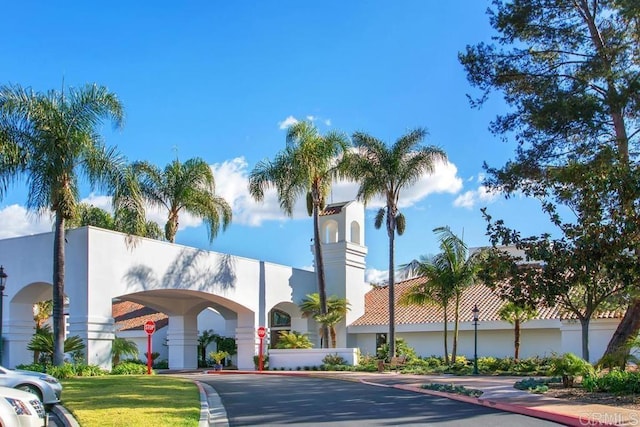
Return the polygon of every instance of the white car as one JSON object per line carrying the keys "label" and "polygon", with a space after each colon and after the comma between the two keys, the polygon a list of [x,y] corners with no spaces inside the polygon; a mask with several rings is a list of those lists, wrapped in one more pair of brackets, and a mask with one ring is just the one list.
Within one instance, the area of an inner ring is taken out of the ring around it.
{"label": "white car", "polygon": [[31,393],[7,387],[0,387],[0,425],[8,427],[42,427],[46,425],[46,416],[44,407],[40,400]]}
{"label": "white car", "polygon": [[58,380],[54,377],[44,373],[38,372],[19,370],[11,370],[0,366],[0,386],[9,387],[29,392],[36,395],[45,405],[51,405],[59,402],[62,390],[62,386]]}

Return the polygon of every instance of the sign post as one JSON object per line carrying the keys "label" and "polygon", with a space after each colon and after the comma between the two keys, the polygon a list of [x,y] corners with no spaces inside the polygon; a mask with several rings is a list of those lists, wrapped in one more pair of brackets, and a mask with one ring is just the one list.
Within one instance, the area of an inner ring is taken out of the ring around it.
{"label": "sign post", "polygon": [[147,334],[147,374],[149,375],[151,374],[152,360],[151,353],[152,355],[152,345],[151,340],[152,336],[155,331],[155,322],[152,320],[147,320],[144,325],[144,330]]}
{"label": "sign post", "polygon": [[263,371],[263,341],[266,336],[266,329],[264,326],[260,326],[257,330],[257,335],[259,339],[259,357],[258,362],[259,360],[258,367],[259,371]]}

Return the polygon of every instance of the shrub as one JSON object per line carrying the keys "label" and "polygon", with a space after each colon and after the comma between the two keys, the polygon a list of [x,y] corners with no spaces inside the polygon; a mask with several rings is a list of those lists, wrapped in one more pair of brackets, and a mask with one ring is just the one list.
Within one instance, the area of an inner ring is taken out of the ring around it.
{"label": "shrub", "polygon": [[73,365],[69,363],[65,363],[60,366],[52,366],[48,367],[47,372],[50,375],[58,379],[65,379],[73,377],[77,374],[76,373]]}
{"label": "shrub", "polygon": [[[409,346],[403,338],[396,338],[396,352],[398,356],[407,356],[407,362],[417,358],[416,352],[413,348]],[[377,349],[377,358],[389,361],[389,344],[385,343]]]}
{"label": "shrub", "polygon": [[281,331],[279,339],[276,345],[276,349],[308,349],[313,347],[313,345],[309,339],[308,335],[295,331],[288,332],[286,331]]}
{"label": "shrub", "polygon": [[124,362],[118,365],[112,370],[111,374],[116,375],[143,375],[147,373],[147,366],[136,363]]}
{"label": "shrub", "polygon": [[156,369],[169,369],[168,360],[162,359],[164,360],[157,361],[153,364],[153,368]]}
{"label": "shrub", "polygon": [[[266,369],[269,367],[269,356],[265,354],[263,354],[263,368]],[[258,355],[254,355],[253,358],[255,369],[258,369],[259,367],[259,357]]]}
{"label": "shrub", "polygon": [[628,372],[617,369],[614,369],[597,379],[597,386],[598,390],[619,394],[633,394],[640,393],[640,372]]}
{"label": "shrub", "polygon": [[463,386],[456,386],[452,384],[446,384],[433,383],[421,385],[421,388],[426,389],[448,393],[452,393],[464,395],[474,397],[478,397],[482,395],[483,391],[475,389],[470,389]]}
{"label": "shrub", "polygon": [[323,358],[322,363],[325,365],[346,365],[347,361],[336,353],[334,354],[328,354]]}
{"label": "shrub", "polygon": [[34,363],[32,364],[21,364],[16,366],[16,369],[20,370],[24,370],[38,372],[42,372],[42,373],[46,372],[46,366],[43,364],[38,363]]}
{"label": "shrub", "polygon": [[551,361],[551,367],[550,372],[552,375],[561,376],[563,380],[563,385],[566,387],[572,387],[575,376],[586,376],[595,372],[593,366],[588,362],[572,353],[566,353],[559,357],[554,357]]}
{"label": "shrub", "polygon": [[96,365],[78,364],[75,367],[75,375],[78,376],[88,377],[91,376],[102,376],[107,374],[108,372]]}
{"label": "shrub", "polygon": [[549,390],[548,384],[554,383],[558,383],[562,380],[558,376],[553,378],[540,378],[542,379],[530,378],[524,379],[515,383],[514,384],[514,388],[521,390],[526,390],[535,393],[543,393]]}

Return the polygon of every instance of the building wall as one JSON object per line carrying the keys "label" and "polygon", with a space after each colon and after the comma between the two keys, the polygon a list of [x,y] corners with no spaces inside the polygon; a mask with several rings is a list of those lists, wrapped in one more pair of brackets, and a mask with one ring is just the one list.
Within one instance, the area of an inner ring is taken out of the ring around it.
{"label": "building wall", "polygon": [[[536,320],[522,324],[521,331],[520,357],[549,356],[555,353],[560,354],[571,352],[582,357],[581,344],[581,331],[579,323],[554,320]],[[514,357],[514,328],[506,322],[480,322],[478,329],[477,357],[493,356],[493,357]],[[425,324],[421,325],[397,325],[397,337],[405,339],[409,346],[415,349],[418,355],[424,357],[433,355],[442,356],[444,352],[443,333],[442,324]],[[618,324],[618,320],[606,319],[598,319],[591,322],[590,335],[590,361],[595,363],[601,356]],[[376,333],[387,333],[386,326],[369,326],[367,327],[349,327],[350,334],[363,355],[376,355],[375,347]],[[470,322],[460,324],[457,353],[473,359],[474,351],[474,329]],[[449,325],[448,351],[452,352],[453,325]]]}

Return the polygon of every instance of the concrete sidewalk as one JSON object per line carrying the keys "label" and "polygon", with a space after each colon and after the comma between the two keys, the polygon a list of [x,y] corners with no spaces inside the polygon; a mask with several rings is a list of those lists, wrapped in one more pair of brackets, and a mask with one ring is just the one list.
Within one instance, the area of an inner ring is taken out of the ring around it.
{"label": "concrete sidewalk", "polygon": [[[297,371],[223,371],[214,373],[206,371],[213,374],[254,374],[271,375],[310,376],[360,382],[377,386],[391,387],[438,396],[548,420],[571,426],[640,426],[640,412],[619,407],[595,404],[586,404],[544,396],[543,394],[535,394],[513,388],[515,382],[523,379],[523,377],[491,376],[418,375],[389,373]],[[421,385],[430,383],[449,384],[483,391],[482,397],[477,398],[423,389]]]}
{"label": "concrete sidewalk", "polygon": [[[586,404],[567,400],[548,397],[543,394],[536,394],[516,389],[512,386],[523,377],[491,376],[418,375],[408,375],[392,373],[348,373],[337,372],[320,374],[332,378],[349,379],[372,384],[389,386],[434,395],[442,396],[457,400],[546,419],[568,425],[577,426],[597,425],[608,426],[640,426],[640,412],[619,407],[595,404]],[[421,385],[430,383],[449,384],[483,391],[482,397],[477,398],[423,389]]]}

